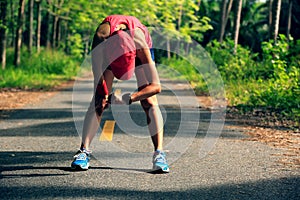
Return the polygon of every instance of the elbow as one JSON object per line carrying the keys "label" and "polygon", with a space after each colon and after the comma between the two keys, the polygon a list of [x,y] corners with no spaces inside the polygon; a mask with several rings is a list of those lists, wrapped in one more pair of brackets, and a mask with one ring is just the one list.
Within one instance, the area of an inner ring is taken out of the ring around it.
{"label": "elbow", "polygon": [[161,93],[162,89],[161,90],[161,85],[159,84],[157,84],[155,88],[155,94]]}

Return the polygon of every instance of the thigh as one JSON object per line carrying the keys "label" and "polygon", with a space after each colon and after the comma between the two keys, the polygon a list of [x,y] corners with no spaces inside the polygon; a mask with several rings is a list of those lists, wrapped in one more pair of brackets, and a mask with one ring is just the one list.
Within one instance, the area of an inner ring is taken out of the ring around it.
{"label": "thigh", "polygon": [[98,115],[99,116],[101,115],[104,109],[108,106],[106,101],[107,101],[103,94],[104,89],[103,91],[104,84],[103,86],[102,81],[103,79],[105,82],[106,88],[107,86],[108,95],[111,93],[112,89],[112,85],[114,77],[112,72],[109,70],[105,70],[105,71],[103,74],[103,78],[100,78],[100,81],[97,82],[96,88],[94,96],[94,104],[96,112]]}
{"label": "thigh", "polygon": [[143,69],[142,65],[138,66],[137,66],[135,70],[135,73],[137,82],[137,86],[139,90],[143,89],[145,87],[149,84],[149,81],[147,80],[147,76],[146,76],[144,68]]}
{"label": "thigh", "polygon": [[112,86],[114,78],[114,76],[111,70],[107,69],[106,69],[103,74],[105,82],[106,82],[107,87],[109,94],[112,92]]}

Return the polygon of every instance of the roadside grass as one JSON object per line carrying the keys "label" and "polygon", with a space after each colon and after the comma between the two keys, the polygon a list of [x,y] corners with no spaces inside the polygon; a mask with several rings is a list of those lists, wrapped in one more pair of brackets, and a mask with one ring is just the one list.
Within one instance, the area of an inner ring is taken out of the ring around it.
{"label": "roadside grass", "polygon": [[77,73],[79,69],[79,62],[75,59],[70,56],[66,55],[64,52],[44,49],[39,53],[32,53],[30,56],[26,49],[22,49],[21,58],[21,63],[17,68],[13,64],[13,49],[8,49],[7,54],[7,66],[5,70],[0,70],[0,88],[8,88],[31,89],[42,89],[47,90],[62,83],[64,81],[72,79]]}
{"label": "roadside grass", "polygon": [[[223,68],[219,68],[222,79],[225,92],[225,96],[229,107],[234,107],[238,109],[238,113],[245,114],[250,116],[253,111],[259,109],[266,115],[270,115],[267,113],[273,113],[276,119],[293,121],[292,126],[296,127],[299,126],[300,116],[300,101],[296,94],[300,92],[296,83],[292,83],[298,80],[296,76],[292,76],[288,74],[288,81],[282,80],[281,78],[275,79],[265,79],[259,78],[258,80],[254,77],[248,77],[244,76],[238,77],[227,77]],[[183,59],[174,57],[170,59],[161,59],[162,65],[158,66],[160,73],[164,77],[177,80],[187,80],[195,90],[196,95],[210,95],[210,88],[208,88],[208,84],[213,84],[207,81],[214,82],[214,74],[210,75],[203,75],[208,77],[204,80],[202,75],[194,70],[195,67],[191,65],[188,61]],[[260,62],[262,63],[256,63],[260,68],[266,63]],[[230,74],[234,74],[233,68],[230,68],[231,72]]]}

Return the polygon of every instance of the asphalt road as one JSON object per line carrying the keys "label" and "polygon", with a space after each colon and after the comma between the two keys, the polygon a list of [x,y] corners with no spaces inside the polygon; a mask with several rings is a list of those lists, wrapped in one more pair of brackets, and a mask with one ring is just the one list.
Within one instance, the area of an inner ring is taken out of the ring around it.
{"label": "asphalt road", "polygon": [[[274,200],[285,199],[300,199],[300,169],[281,165],[278,161],[284,154],[283,150],[273,148],[258,142],[246,140],[247,136],[240,130],[233,130],[223,126],[221,113],[198,109],[197,103],[193,103],[194,99],[182,83],[176,83],[169,81],[162,81],[163,91],[159,96],[159,100],[165,124],[165,148],[171,168],[170,174],[154,174],[149,171],[151,168],[152,144],[148,134],[144,114],[139,104],[135,103],[129,107],[120,107],[116,106],[106,111],[101,126],[107,120],[117,120],[112,142],[99,142],[100,129],[93,143],[93,154],[90,170],[78,172],[70,170],[70,164],[80,143],[80,138],[77,130],[81,129],[83,115],[90,97],[91,85],[91,79],[82,79],[75,84],[75,90],[68,88],[60,92],[56,95],[40,103],[35,103],[14,111],[9,118],[0,121],[0,199],[175,199],[270,199]],[[134,82],[123,82],[115,87],[125,93],[125,88],[135,88]]]}

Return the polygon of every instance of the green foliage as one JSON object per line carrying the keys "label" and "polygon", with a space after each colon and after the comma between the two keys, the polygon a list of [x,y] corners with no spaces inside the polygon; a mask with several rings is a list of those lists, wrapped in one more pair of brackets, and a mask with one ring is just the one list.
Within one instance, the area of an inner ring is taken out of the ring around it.
{"label": "green foliage", "polygon": [[[188,60],[181,58],[176,59],[174,56],[172,59],[162,59],[162,62],[163,66],[168,66],[167,68],[172,69],[174,70],[172,75],[177,75],[170,78],[175,77],[176,77],[177,81],[179,79],[187,79],[191,82],[198,82],[201,77],[200,76],[197,72],[193,66]],[[169,74],[171,74],[171,71],[169,71]],[[162,67],[161,71],[162,69],[165,67]]]}
{"label": "green foliage", "polygon": [[[250,98],[250,103],[254,105],[261,104],[265,106],[270,106],[276,109],[282,110],[284,112],[290,111],[299,118],[300,114],[299,110],[300,108],[300,84],[300,71],[298,59],[295,59],[293,55],[290,55],[290,51],[287,49],[292,49],[294,54],[294,44],[289,42],[288,41],[285,36],[281,35],[279,39],[275,44],[273,41],[263,43],[263,55],[264,59],[263,63],[269,71],[268,70],[269,75],[267,80],[265,80],[265,84],[268,86],[266,90],[260,90],[252,94]],[[295,113],[296,109],[298,111]]]}
{"label": "green foliage", "polygon": [[76,58],[80,59],[81,58],[83,57],[83,47],[82,43],[83,45],[82,36],[80,34],[76,33],[72,35],[69,38],[70,54]]}
{"label": "green foliage", "polygon": [[231,105],[246,105],[256,107],[269,107],[279,111],[283,114],[295,119],[300,119],[300,87],[299,83],[300,76],[299,57],[300,53],[299,48],[299,42],[294,43],[291,37],[289,42],[284,35],[280,35],[278,40],[275,44],[272,40],[268,42],[263,42],[262,46],[263,52],[261,61],[256,54],[252,54],[248,49],[238,46],[236,55],[234,55],[232,51],[233,47],[233,42],[229,40],[221,44],[215,41],[208,45],[207,48],[218,67],[226,86],[226,95],[229,100]]}
{"label": "green foliage", "polygon": [[[280,114],[296,121],[300,119],[300,76],[299,57],[300,53],[299,42],[294,43],[291,37],[289,41],[282,34],[276,44],[272,41],[263,43],[262,50],[263,48],[262,60],[248,49],[239,45],[235,54],[233,54],[233,41],[227,40],[221,44],[216,41],[212,41],[206,48],[215,62],[225,84],[226,95],[230,105],[256,108],[261,107],[270,108],[282,113]],[[176,79],[184,79],[189,81],[195,89],[198,94],[211,92],[212,88],[222,86],[215,80],[216,72],[203,69],[209,66],[209,63],[206,63],[203,55],[197,54],[197,57],[190,54],[185,59],[181,58],[162,59],[162,63],[170,69],[168,72],[164,71],[161,73],[169,77],[176,77]],[[192,63],[201,63],[200,66],[195,67]],[[159,70],[165,70],[166,67],[160,67]],[[204,70],[198,72],[197,67]]]}
{"label": "green foliage", "polygon": [[156,7],[156,11],[157,21],[152,25],[162,28],[164,32],[162,33],[169,39],[181,39],[186,42],[190,43],[193,37],[199,40],[199,41],[203,39],[203,33],[209,30],[213,27],[209,24],[210,20],[208,17],[200,17],[195,14],[199,9],[195,1],[180,1],[176,0],[168,1],[155,0],[154,3]]}
{"label": "green foliage", "polygon": [[[91,40],[97,25],[108,15],[114,14],[133,15],[140,19],[145,26],[158,27],[164,31],[160,34],[167,38],[160,43],[181,46],[180,40],[191,44],[192,38],[205,44],[209,43],[206,48],[217,67],[217,71],[201,52],[187,55],[183,58],[174,57],[170,59],[158,58],[165,65],[172,69],[167,71],[162,67],[163,74],[178,79],[189,80],[194,87],[197,93],[207,93],[216,88],[224,86],[222,80],[216,80],[216,76],[221,75],[226,87],[226,95],[231,105],[244,105],[256,107],[260,106],[269,107],[279,110],[296,119],[300,119],[300,88],[299,84],[300,74],[300,40],[295,42],[292,38],[287,39],[284,35],[280,35],[276,43],[274,41],[262,42],[268,40],[269,36],[268,17],[268,4],[255,1],[245,1],[243,5],[239,42],[248,48],[238,45],[236,53],[233,53],[234,41],[227,40],[221,44],[212,39],[217,37],[218,31],[208,31],[219,26],[220,13],[220,1],[162,0],[117,0],[113,1],[85,0],[66,0],[64,1],[41,1],[42,9],[42,19],[46,20],[46,12],[50,11],[50,22],[54,15],[60,16],[61,41],[56,51],[44,50],[39,54],[34,53],[29,55],[24,48],[22,52],[21,65],[18,69],[12,66],[13,54],[13,49],[8,49],[7,58],[7,69],[0,71],[0,87],[43,88],[47,88],[59,83],[59,81],[70,78],[76,74],[78,69],[77,59],[82,59],[84,47]],[[12,47],[17,19],[18,7],[18,1],[11,1],[11,6],[8,7],[7,40],[8,46]],[[231,15],[228,22],[225,35],[229,36],[234,24]],[[48,26],[49,38],[54,24],[44,21],[42,25]],[[296,15],[293,11],[292,24],[298,24]],[[24,26],[24,44],[26,44],[26,32],[28,28]],[[65,49],[72,57],[65,55],[60,49]],[[291,35],[295,32],[295,26],[291,26]],[[250,48],[262,54],[253,53]],[[187,46],[178,49],[188,50]],[[0,28],[4,28],[1,21]],[[46,39],[42,37],[42,41]]]}
{"label": "green foliage", "polygon": [[[189,82],[194,89],[196,94],[200,95],[207,94],[217,98],[224,98],[224,87],[223,82],[218,69],[216,67],[211,58],[202,47],[196,47],[191,49],[188,54],[182,53],[181,54],[182,57],[175,56],[170,59],[161,59],[161,63],[163,64],[163,67],[159,67],[160,74],[169,77],[177,79],[182,79]],[[165,70],[168,69],[168,72]]]}
{"label": "green foliage", "polygon": [[[299,52],[299,42],[294,43],[291,38],[289,41],[281,34],[277,44],[272,41],[263,43],[263,49],[262,60],[260,60],[257,54],[252,54],[250,50],[244,47],[238,46],[236,54],[232,53],[233,45],[233,41],[229,40],[221,44],[216,41],[212,41],[206,48],[215,62],[225,84],[226,96],[229,101],[230,105],[254,107],[264,107],[273,109],[285,116],[296,121],[300,119],[300,83]],[[195,88],[197,93],[207,93],[211,91],[210,85],[217,86],[212,80],[216,74],[213,72],[206,73],[207,71],[198,72],[192,64],[194,58],[189,55],[186,60],[181,58],[174,58],[162,60],[163,64],[177,71],[177,75],[171,75],[176,78],[184,78],[190,81]],[[199,53],[200,60],[193,63],[203,63],[202,57]],[[203,69],[209,63],[204,63],[199,69]]]}
{"label": "green foliage", "polygon": [[256,78],[257,72],[256,74],[257,66],[257,62],[254,61],[257,57],[257,54],[253,54],[250,50],[239,45],[238,46],[235,54],[233,53],[234,45],[234,40],[227,40],[222,43],[220,43],[214,39],[210,44],[208,44],[206,48],[209,53],[216,64],[222,76],[222,78],[228,81],[239,79],[252,78]]}
{"label": "green foliage", "polygon": [[53,86],[58,85],[61,81],[70,79],[75,76],[78,70],[78,61],[62,52],[58,51],[45,50],[40,53],[41,54],[35,53],[30,56],[24,48],[22,52],[21,65],[16,69],[12,64],[13,53],[12,49],[8,49],[8,64],[7,69],[0,71],[0,88],[8,87],[29,89],[34,88],[42,89],[47,89]]}

